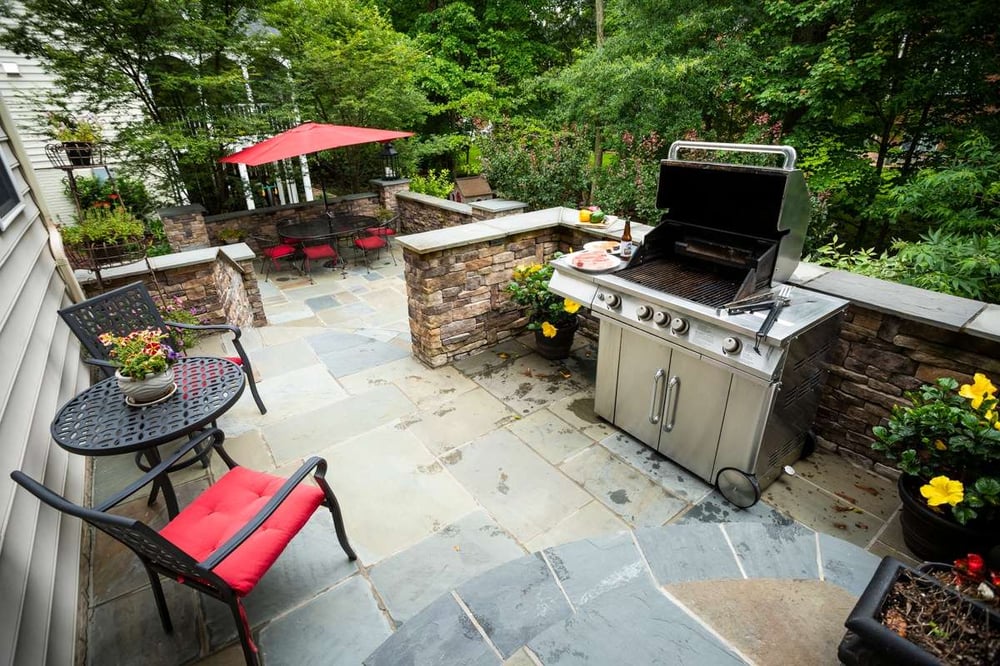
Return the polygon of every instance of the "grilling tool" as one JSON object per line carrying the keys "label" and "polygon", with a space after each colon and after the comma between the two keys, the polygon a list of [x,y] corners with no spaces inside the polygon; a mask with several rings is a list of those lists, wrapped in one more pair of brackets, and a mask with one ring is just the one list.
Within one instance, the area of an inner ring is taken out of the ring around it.
{"label": "grilling tool", "polygon": [[765,339],[772,326],[776,322],[781,309],[787,305],[790,301],[790,287],[786,286],[781,289],[778,296],[774,301],[770,303],[770,311],[761,326],[755,334],[755,341],[754,350],[759,356],[760,352],[760,346]]}

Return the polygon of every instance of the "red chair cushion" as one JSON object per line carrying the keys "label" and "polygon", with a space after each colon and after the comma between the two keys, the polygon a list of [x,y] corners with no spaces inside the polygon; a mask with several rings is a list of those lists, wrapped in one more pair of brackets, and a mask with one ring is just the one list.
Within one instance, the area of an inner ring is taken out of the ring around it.
{"label": "red chair cushion", "polygon": [[295,251],[295,247],[285,244],[280,244],[278,245],[262,249],[262,254],[271,259],[278,259],[293,254]]}
{"label": "red chair cushion", "polygon": [[302,250],[306,257],[311,260],[326,259],[336,259],[338,255],[335,249],[330,244],[322,244],[324,245],[304,246]]}
{"label": "red chair cushion", "polygon": [[238,356],[234,357],[223,357],[227,360],[236,364],[237,365],[242,366],[242,358]]}
{"label": "red chair cushion", "polygon": [[393,236],[396,232],[392,228],[386,227],[373,227],[366,230],[369,235],[376,236]]}
{"label": "red chair cushion", "polygon": [[[283,485],[287,479],[235,466],[181,512],[160,531],[161,535],[198,561],[204,560],[249,521]],[[311,485],[298,485],[266,522],[213,570],[240,596],[248,594],[274,562],[292,538],[297,534],[324,499],[323,491]]]}
{"label": "red chair cushion", "polygon": [[355,239],[354,244],[357,247],[366,251],[378,249],[386,247],[386,242],[381,238],[377,236],[368,236]]}

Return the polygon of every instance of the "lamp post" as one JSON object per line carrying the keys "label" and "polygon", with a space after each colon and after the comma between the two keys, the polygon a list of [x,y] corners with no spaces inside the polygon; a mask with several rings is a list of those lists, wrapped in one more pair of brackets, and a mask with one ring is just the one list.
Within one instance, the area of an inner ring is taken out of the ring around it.
{"label": "lamp post", "polygon": [[392,142],[385,142],[383,146],[380,156],[383,168],[384,179],[393,179],[398,178],[400,174],[399,167],[398,151],[394,147]]}

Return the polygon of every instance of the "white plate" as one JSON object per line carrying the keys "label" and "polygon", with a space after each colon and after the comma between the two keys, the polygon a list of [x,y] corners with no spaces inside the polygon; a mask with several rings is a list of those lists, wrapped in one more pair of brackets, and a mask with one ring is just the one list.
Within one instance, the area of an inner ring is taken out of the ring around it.
{"label": "white plate", "polygon": [[[571,267],[586,272],[601,272],[616,269],[623,263],[621,259],[610,254],[605,251],[588,251],[573,254],[568,257],[568,261]],[[577,263],[583,259],[586,259],[586,263],[582,266]]]}
{"label": "white plate", "polygon": [[584,250],[591,251],[612,251],[618,248],[620,242],[616,241],[604,240],[606,241],[592,241],[584,244]]}

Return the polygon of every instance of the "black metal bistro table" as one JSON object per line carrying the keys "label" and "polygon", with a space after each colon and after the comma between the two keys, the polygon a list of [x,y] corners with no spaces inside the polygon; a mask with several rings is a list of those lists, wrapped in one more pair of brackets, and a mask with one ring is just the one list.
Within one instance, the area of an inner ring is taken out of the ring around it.
{"label": "black metal bistro table", "polygon": [[[59,446],[73,453],[95,456],[141,453],[152,467],[160,462],[158,446],[195,433],[213,422],[234,405],[244,391],[246,380],[244,372],[238,365],[226,359],[210,357],[188,357],[179,359],[173,367],[177,389],[173,395],[161,403],[140,407],[127,406],[114,376],[103,380],[74,397],[59,410],[50,427],[51,436]],[[157,487],[162,487],[170,518],[178,514],[177,500],[167,475],[163,474],[154,487],[153,498]]]}
{"label": "black metal bistro table", "polygon": [[342,216],[330,216],[325,219],[317,219],[304,222],[298,222],[279,227],[278,234],[283,239],[300,242],[304,241],[328,238],[336,238],[353,234],[370,227],[378,226],[378,221],[375,217],[360,215],[344,215]]}

